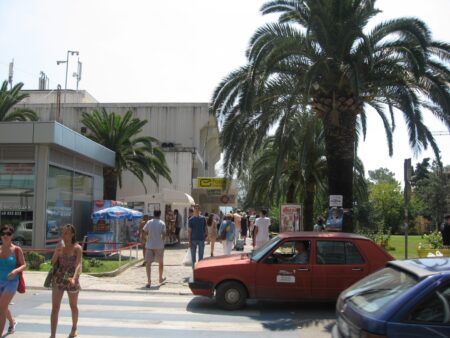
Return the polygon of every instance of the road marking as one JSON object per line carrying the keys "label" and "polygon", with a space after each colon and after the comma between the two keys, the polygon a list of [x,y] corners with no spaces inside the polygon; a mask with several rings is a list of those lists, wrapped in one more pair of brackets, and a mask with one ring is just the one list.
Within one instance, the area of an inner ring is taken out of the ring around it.
{"label": "road marking", "polygon": [[[80,317],[78,324],[79,328],[86,327],[123,328],[142,329],[174,330],[187,331],[195,331],[199,330],[217,332],[234,332],[238,329],[239,332],[262,332],[264,329],[261,323],[253,322],[239,323],[238,327],[227,322],[211,321],[178,321],[162,320],[162,321],[147,319],[143,320],[129,319],[123,319],[105,320],[97,318],[90,318]],[[34,324],[49,325],[49,319],[47,315],[43,316],[29,315],[18,315],[18,322],[24,324]],[[72,321],[70,316],[59,316],[58,325],[64,325],[71,326]]]}

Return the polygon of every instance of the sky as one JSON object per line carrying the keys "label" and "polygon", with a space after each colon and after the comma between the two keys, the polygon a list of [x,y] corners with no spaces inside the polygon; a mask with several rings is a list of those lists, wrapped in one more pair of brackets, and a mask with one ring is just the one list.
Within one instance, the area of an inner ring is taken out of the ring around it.
{"label": "sky", "polygon": [[[19,0],[0,0],[0,81],[7,80],[9,64],[14,59],[13,83],[24,82],[24,89],[37,89],[40,72],[44,72],[49,78],[49,89],[56,89],[58,84],[65,88],[66,64],[57,65],[57,61],[66,61],[68,51],[78,51],[79,55],[69,55],[67,89],[76,89],[76,78],[72,76],[77,70],[78,60],[83,64],[79,89],[86,90],[100,102],[209,102],[214,89],[227,74],[246,63],[245,53],[251,36],[262,25],[276,20],[277,16],[271,15],[262,16],[259,10],[264,0]],[[373,112],[369,114],[367,139],[359,145],[358,155],[363,160],[366,171],[384,167],[395,173],[397,180],[403,181],[403,163],[406,158],[412,158],[413,165],[426,157],[435,158],[430,150],[416,155],[411,152],[401,114],[396,119],[397,128],[394,134],[394,155],[389,158],[386,139],[380,119]],[[399,17],[418,17],[427,23],[434,39],[450,42],[450,0],[378,0],[376,4],[383,12],[374,18],[371,24]],[[444,164],[450,165],[449,135],[444,126],[433,118],[426,117],[426,122],[432,132],[445,131],[447,135],[435,136],[439,146]]]}

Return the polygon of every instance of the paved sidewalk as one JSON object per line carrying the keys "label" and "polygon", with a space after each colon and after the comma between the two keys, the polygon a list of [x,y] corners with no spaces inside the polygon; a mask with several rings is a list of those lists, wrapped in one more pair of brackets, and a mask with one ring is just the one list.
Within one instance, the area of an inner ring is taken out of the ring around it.
{"label": "paved sidewalk", "polygon": [[[184,266],[182,262],[188,248],[188,242],[183,242],[180,244],[166,247],[164,255],[164,276],[167,278],[165,284],[159,286],[158,279],[158,264],[152,263],[152,287],[149,289],[145,288],[147,280],[146,275],[146,270],[142,263],[142,250],[139,250],[139,254],[138,259],[135,264],[114,277],[96,277],[85,274],[81,274],[80,281],[81,287],[83,291],[96,291],[150,293],[156,293],[190,295],[191,292],[188,286],[188,281],[192,274],[192,267]],[[45,289],[43,286],[47,272],[41,272],[25,271],[24,275],[25,281],[28,289]],[[216,242],[214,250],[215,256],[223,255],[222,243]],[[243,252],[250,252],[252,248],[250,239],[247,239],[247,243]],[[209,257],[211,250],[210,245],[205,245],[205,257]],[[232,253],[243,253],[234,250]]]}

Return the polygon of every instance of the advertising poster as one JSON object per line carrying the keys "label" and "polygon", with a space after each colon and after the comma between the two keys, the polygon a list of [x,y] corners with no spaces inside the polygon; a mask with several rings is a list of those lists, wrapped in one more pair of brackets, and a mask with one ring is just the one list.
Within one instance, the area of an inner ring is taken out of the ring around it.
{"label": "advertising poster", "polygon": [[329,209],[328,215],[326,223],[326,230],[329,231],[342,231],[343,215],[343,208],[333,207]]}
{"label": "advertising poster", "polygon": [[281,212],[280,223],[280,232],[298,231],[302,230],[301,217],[301,205],[284,204],[286,205],[281,205],[280,212]]}

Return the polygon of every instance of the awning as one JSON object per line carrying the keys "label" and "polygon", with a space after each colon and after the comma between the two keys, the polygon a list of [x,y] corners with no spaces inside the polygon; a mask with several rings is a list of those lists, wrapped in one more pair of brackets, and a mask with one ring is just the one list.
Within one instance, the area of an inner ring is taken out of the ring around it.
{"label": "awning", "polygon": [[187,205],[193,205],[196,203],[195,202],[192,196],[184,192],[180,191],[167,189],[163,189],[163,198],[165,202],[170,204]]}

